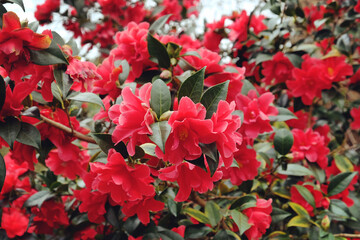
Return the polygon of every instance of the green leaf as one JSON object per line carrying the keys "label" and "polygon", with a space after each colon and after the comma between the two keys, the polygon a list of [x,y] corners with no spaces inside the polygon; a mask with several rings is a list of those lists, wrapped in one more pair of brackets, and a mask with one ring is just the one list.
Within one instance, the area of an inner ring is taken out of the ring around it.
{"label": "green leaf", "polygon": [[25,8],[23,2],[23,0],[9,0],[7,1],[12,2],[19,5],[23,10],[25,13]]}
{"label": "green leaf", "polygon": [[73,53],[73,57],[74,56],[80,55],[79,54],[80,51],[78,46],[75,40],[73,39],[75,38],[72,38],[65,44],[68,45],[71,47]]}
{"label": "green leaf", "polygon": [[162,240],[184,240],[184,238],[182,237],[177,233],[168,229],[164,228],[160,226],[157,226],[158,235],[160,236]]}
{"label": "green leaf", "polygon": [[154,111],[159,119],[164,112],[165,112],[169,111],[171,106],[171,95],[169,89],[162,79],[157,79],[152,85],[151,93],[150,106]]}
{"label": "green leaf", "polygon": [[39,149],[41,148],[41,136],[39,131],[36,127],[31,124],[25,122],[21,122],[21,128],[15,140],[23,144]]}
{"label": "green leaf", "polygon": [[205,206],[205,214],[208,218],[212,227],[214,227],[219,223],[222,218],[222,216],[220,212],[220,208],[215,202],[211,201],[207,201],[206,205]]}
{"label": "green leaf", "polygon": [[8,143],[11,149],[13,148],[13,144],[21,128],[21,124],[18,119],[17,119],[13,117],[7,117],[9,118],[5,118],[5,122],[1,122],[0,120],[0,137]]}
{"label": "green leaf", "polygon": [[96,142],[99,146],[103,152],[107,154],[110,149],[114,147],[114,144],[112,140],[112,136],[110,134],[102,133],[91,133],[91,135]]}
{"label": "green leaf", "polygon": [[256,89],[251,82],[245,79],[243,81],[243,85],[241,90],[241,94],[247,96],[249,91],[251,90],[255,90],[256,92]]}
{"label": "green leaf", "polygon": [[307,168],[301,165],[297,164],[288,164],[286,170],[278,169],[277,173],[278,172],[280,174],[296,176],[313,176],[313,173]]}
{"label": "green leaf", "polygon": [[149,27],[149,32],[152,34],[154,34],[165,25],[168,20],[171,16],[173,14],[168,14],[166,15],[165,15],[159,18],[151,24],[150,29]]}
{"label": "green leaf", "polygon": [[157,39],[149,33],[148,34],[147,38],[148,46],[148,51],[151,57],[157,59],[159,66],[165,68],[169,68],[170,66],[170,58],[166,49],[163,43],[162,43]]}
{"label": "green leaf", "polygon": [[314,196],[311,193],[307,188],[301,185],[295,185],[296,188],[300,194],[313,208],[314,209],[316,209]]}
{"label": "green leaf", "polygon": [[31,57],[31,61],[36,64],[39,65],[44,65],[65,64],[69,64],[64,54],[55,41],[52,41],[49,47],[49,48],[42,50],[33,50],[29,49]]}
{"label": "green leaf", "polygon": [[64,107],[63,97],[62,97],[63,95],[61,90],[59,86],[56,82],[52,82],[51,85],[51,90],[54,97],[60,102],[63,107]]}
{"label": "green leaf", "polygon": [[212,232],[212,229],[206,226],[196,225],[193,225],[186,227],[185,232],[185,239],[201,239],[209,233]]}
{"label": "green leaf", "polygon": [[152,128],[153,134],[148,137],[151,139],[164,153],[165,151],[165,144],[167,139],[170,134],[171,130],[171,126],[169,125],[167,121],[160,121],[162,122],[157,122],[150,125],[151,130]]}
{"label": "green leaf", "polygon": [[145,154],[155,157],[156,157],[156,155],[155,151],[156,145],[152,143],[145,143],[139,146],[144,150]]}
{"label": "green leaf", "polygon": [[207,164],[208,166],[210,171],[210,175],[213,176],[217,169],[219,164],[219,155],[218,151],[216,147],[216,143],[214,142],[215,143],[207,144],[199,143],[199,145],[202,150],[203,154],[198,158],[194,160],[186,160],[189,162],[201,168],[205,171],[207,172],[208,170],[205,163],[205,159],[204,154],[206,157]]}
{"label": "green leaf", "polygon": [[3,14],[6,13],[7,13],[7,11],[5,7],[4,8],[3,4],[0,4],[0,27],[2,28],[3,23],[2,18],[3,20]]}
{"label": "green leaf", "polygon": [[191,208],[186,208],[182,211],[192,217],[198,221],[202,223],[209,224],[210,224],[210,220],[209,219],[205,214],[198,210]]}
{"label": "green leaf", "polygon": [[292,119],[297,119],[297,117],[289,110],[285,108],[281,107],[277,107],[278,111],[278,115],[274,116],[269,116],[270,121],[286,121]]}
{"label": "green leaf", "polygon": [[246,195],[242,197],[241,197],[232,203],[230,207],[230,210],[237,209],[242,210],[246,209],[243,207],[246,206],[246,208],[253,207],[257,206],[256,205],[256,197],[252,195]]}
{"label": "green leaf", "polygon": [[213,240],[241,240],[239,236],[235,233],[229,230],[221,230],[214,236]]}
{"label": "green leaf", "polygon": [[24,204],[25,208],[26,207],[38,206],[38,208],[41,208],[41,205],[47,200],[55,196],[55,194],[50,192],[46,190],[44,190],[36,193],[29,198],[28,199]]}
{"label": "green leaf", "polygon": [[344,172],[346,173],[341,173],[335,176],[330,182],[327,190],[328,192],[327,196],[332,196],[342,192],[346,189],[353,179],[357,174],[357,172]]}
{"label": "green leaf", "polygon": [[267,61],[272,60],[273,56],[270,54],[260,53],[258,54],[257,54],[255,59],[256,63],[256,65],[257,65],[263,62]]}
{"label": "green leaf", "polygon": [[274,149],[282,155],[286,155],[290,150],[293,144],[294,138],[290,130],[286,129],[287,128],[284,128],[277,130],[275,135],[274,138]]}
{"label": "green leaf", "polygon": [[174,217],[177,217],[178,213],[177,215],[177,205],[175,201],[173,199],[169,198],[168,197],[167,203],[169,211]]}
{"label": "green leaf", "polygon": [[308,228],[312,225],[311,224],[307,218],[300,216],[296,216],[290,220],[287,225],[287,227],[299,227]]}
{"label": "green leaf", "polygon": [[5,181],[6,173],[6,167],[5,162],[2,155],[0,153],[0,193],[2,189]]}
{"label": "green leaf", "polygon": [[0,76],[0,113],[5,102],[6,94],[6,88],[4,78],[3,80],[2,76]]}
{"label": "green leaf", "polygon": [[87,102],[96,104],[100,106],[105,110],[105,107],[100,97],[97,95],[93,93],[87,92],[83,92],[85,93],[80,93],[73,97],[71,97],[68,99],[83,102]]}
{"label": "green leaf", "polygon": [[318,31],[315,35],[315,41],[319,41],[325,39],[325,38],[329,38],[334,36],[333,32],[329,29],[322,29]]}
{"label": "green leaf", "polygon": [[212,117],[213,113],[215,113],[217,109],[219,101],[222,100],[226,100],[228,89],[229,84],[229,80],[211,87],[206,90],[201,98],[200,102],[203,104],[207,111],[206,114],[206,118],[208,119]]}
{"label": "green leaf", "polygon": [[38,107],[37,106],[33,106],[29,108],[25,110],[25,111],[21,113],[21,116],[26,116],[36,118],[40,120],[41,120],[40,115],[40,111]]}
{"label": "green leaf", "polygon": [[73,81],[63,70],[59,69],[54,69],[54,77],[59,88],[65,100],[67,98],[68,94],[73,83]]}
{"label": "green leaf", "polygon": [[276,223],[281,222],[288,217],[291,216],[291,213],[288,212],[279,208],[273,207],[273,209],[271,213],[272,222],[276,224]]}
{"label": "green leaf", "polygon": [[239,211],[235,210],[231,210],[230,212],[231,216],[232,217],[234,221],[237,225],[239,229],[240,235],[241,235],[252,226],[248,223],[248,217]]}
{"label": "green leaf", "polygon": [[188,56],[195,56],[199,58],[200,59],[202,59],[201,55],[196,51],[189,51],[181,55],[181,57]]}
{"label": "green leaf", "polygon": [[289,204],[289,205],[299,216],[304,217],[307,219],[310,219],[310,217],[306,209],[300,205],[296,203],[292,202],[287,203]]}
{"label": "green leaf", "polygon": [[121,66],[122,70],[123,71],[119,74],[118,78],[120,85],[124,84],[125,82],[128,77],[130,71],[130,67],[128,62],[124,59],[120,60],[118,60],[114,62],[115,67],[117,67]]}
{"label": "green leaf", "polygon": [[337,155],[334,157],[336,166],[341,172],[352,172],[354,171],[354,167],[351,161],[346,157],[342,155]]}
{"label": "green leaf", "polygon": [[54,42],[61,46],[65,45],[65,41],[64,40],[57,32],[53,31],[51,31],[51,32],[53,36],[53,41],[56,41]]}
{"label": "green leaf", "polygon": [[180,87],[178,94],[178,100],[180,103],[180,99],[185,96],[189,97],[194,103],[198,103],[200,100],[202,94],[204,82],[205,75],[205,71],[206,67],[204,67],[192,75],[183,82]]}

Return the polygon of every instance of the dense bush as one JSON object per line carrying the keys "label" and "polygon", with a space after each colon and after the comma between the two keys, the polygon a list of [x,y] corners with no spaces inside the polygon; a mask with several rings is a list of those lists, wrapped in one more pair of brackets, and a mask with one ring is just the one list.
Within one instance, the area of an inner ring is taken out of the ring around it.
{"label": "dense bush", "polygon": [[[360,4],[352,0],[327,1],[304,7],[295,0],[273,0],[260,2],[253,12],[236,12],[206,26],[203,34],[194,33],[199,0],[165,0],[148,9],[143,1],[112,0],[48,0],[38,6],[35,15],[39,22],[20,22],[21,18],[1,5],[0,56],[0,138],[1,238],[32,239],[258,239],[360,239],[360,199],[358,175],[360,154],[360,57],[359,34]],[[102,55],[94,63],[81,60],[75,39],[65,42],[57,32],[47,30],[36,34],[39,25],[51,23],[53,14],[62,19],[64,27],[80,40],[82,47],[97,48]],[[22,0],[0,1],[9,2],[23,6]],[[94,14],[102,16],[94,22]]]}

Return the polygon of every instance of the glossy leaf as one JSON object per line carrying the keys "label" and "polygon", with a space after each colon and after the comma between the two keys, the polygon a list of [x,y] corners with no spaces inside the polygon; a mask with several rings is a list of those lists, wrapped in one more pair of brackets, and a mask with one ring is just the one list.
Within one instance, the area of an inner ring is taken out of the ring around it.
{"label": "glossy leaf", "polygon": [[36,118],[40,120],[41,119],[40,116],[40,111],[38,107],[37,106],[33,106],[27,109],[23,112],[21,114],[22,116],[26,116]]}
{"label": "glossy leaf", "polygon": [[310,220],[302,216],[296,216],[290,220],[287,225],[289,227],[298,227],[309,228],[311,225]]}
{"label": "glossy leaf", "polygon": [[250,90],[255,90],[256,92],[256,89],[251,82],[245,79],[244,81],[243,79],[243,85],[241,90],[241,94],[247,96],[247,95]]}
{"label": "glossy leaf", "polygon": [[24,204],[25,207],[29,207],[36,206],[39,208],[41,208],[41,205],[47,200],[55,196],[55,194],[50,192],[46,190],[42,190],[44,191],[40,191],[34,194],[29,198],[28,199]]}
{"label": "glossy leaf", "polygon": [[313,174],[309,169],[301,165],[297,164],[287,164],[287,168],[286,170],[278,169],[277,173],[278,172],[280,174],[296,176],[312,176]]}
{"label": "glossy leaf", "polygon": [[289,205],[299,216],[304,217],[308,219],[310,218],[310,217],[306,209],[300,205],[296,203],[292,202],[289,202]]}
{"label": "glossy leaf", "polygon": [[152,85],[151,93],[150,106],[154,111],[159,119],[163,113],[164,113],[170,110],[171,104],[171,95],[169,89],[162,79],[157,79]]}
{"label": "glossy leaf", "polygon": [[64,54],[55,41],[52,41],[49,47],[49,48],[42,50],[33,50],[29,49],[31,56],[31,61],[36,64],[39,65],[43,65],[64,64],[69,64]]}
{"label": "glossy leaf", "polygon": [[21,128],[16,138],[16,141],[26,145],[31,146],[35,148],[40,149],[41,145],[41,136],[39,131],[36,127],[31,124],[25,122],[21,122]]}
{"label": "glossy leaf", "polygon": [[208,119],[212,117],[213,113],[215,113],[219,104],[220,100],[226,100],[227,96],[228,88],[230,80],[228,80],[224,82],[211,87],[206,90],[201,98],[200,102],[203,104],[207,111],[206,114],[206,118]]}
{"label": "glossy leaf", "polygon": [[274,147],[276,151],[283,155],[286,155],[290,150],[293,144],[294,140],[294,138],[290,130],[286,129],[287,128],[283,128],[278,130],[277,130],[275,135],[274,138]]}
{"label": "glossy leaf", "polygon": [[202,212],[198,210],[191,208],[186,208],[182,211],[192,217],[198,221],[202,223],[209,224],[210,224],[210,221],[208,217]]}
{"label": "glossy leaf", "polygon": [[288,212],[279,208],[273,207],[273,209],[271,213],[272,222],[275,223],[277,223],[283,221],[288,217],[291,216],[291,213]]}
{"label": "glossy leaf", "polygon": [[170,66],[170,58],[164,45],[157,39],[152,35],[149,33],[147,37],[148,47],[148,51],[151,57],[157,59],[159,66],[165,68],[169,68]]}
{"label": "glossy leaf", "polygon": [[87,92],[83,92],[85,93],[80,93],[73,97],[71,97],[68,99],[83,102],[87,102],[96,104],[100,106],[105,110],[105,107],[100,97],[97,95],[93,93]]}
{"label": "glossy leaf", "polygon": [[205,67],[204,67],[192,75],[183,82],[180,87],[178,94],[178,100],[180,103],[181,98],[185,96],[189,97],[194,103],[198,103],[200,101],[203,89],[205,74]]}
{"label": "glossy leaf", "polygon": [[235,209],[244,210],[243,206],[251,207],[255,207],[256,205],[256,197],[252,195],[246,195],[242,197],[241,197],[235,201],[231,204],[230,209],[231,210]]}
{"label": "glossy leaf", "polygon": [[157,122],[150,125],[151,130],[152,128],[153,134],[148,137],[151,139],[164,153],[165,151],[165,144],[167,139],[170,134],[171,131],[171,127],[166,120],[161,122]]}
{"label": "glossy leaf", "polygon": [[269,116],[270,121],[285,121],[293,119],[297,119],[297,117],[291,111],[286,108],[281,107],[277,107],[278,113],[278,115],[274,116]]}
{"label": "glossy leaf", "polygon": [[305,187],[301,185],[295,185],[296,188],[300,194],[313,208],[314,209],[316,208],[315,204],[315,200],[314,197],[310,191]]}
{"label": "glossy leaf", "polygon": [[0,137],[9,144],[9,145],[11,149],[13,148],[13,144],[16,139],[17,136],[20,131],[21,127],[21,124],[18,119],[17,119],[13,117],[7,117],[4,122],[1,122],[0,120]]}
{"label": "glossy leaf", "polygon": [[2,155],[0,153],[0,193],[4,185],[6,174],[6,167],[4,159]]}
{"label": "glossy leaf", "polygon": [[336,155],[334,158],[336,166],[341,172],[350,172],[354,171],[354,167],[350,160],[346,157],[341,155]]}
{"label": "glossy leaf", "polygon": [[239,229],[240,235],[241,235],[252,226],[248,223],[248,217],[239,211],[235,210],[231,210],[230,213],[234,221],[237,225]]}
{"label": "glossy leaf", "polygon": [[163,27],[171,16],[173,14],[168,14],[166,15],[165,15],[159,18],[151,24],[150,29],[149,27],[149,32],[152,34],[156,33],[157,31]]}
{"label": "glossy leaf", "polygon": [[114,147],[114,144],[112,140],[112,136],[110,134],[102,133],[91,133],[91,135],[96,142],[99,146],[103,152],[107,154],[110,149]]}
{"label": "glossy leaf", "polygon": [[347,188],[353,179],[357,174],[359,172],[344,172],[346,173],[341,173],[335,176],[330,182],[327,190],[328,192],[327,196],[332,196],[342,192]]}
{"label": "glossy leaf", "polygon": [[206,205],[205,206],[205,214],[208,218],[212,227],[214,227],[219,223],[222,218],[222,216],[220,212],[220,208],[215,202],[211,201],[207,201]]}

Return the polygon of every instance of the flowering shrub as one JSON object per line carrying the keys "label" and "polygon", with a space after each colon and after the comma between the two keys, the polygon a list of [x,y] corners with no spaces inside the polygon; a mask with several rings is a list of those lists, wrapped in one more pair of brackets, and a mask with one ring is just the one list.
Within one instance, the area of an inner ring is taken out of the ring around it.
{"label": "flowering shrub", "polygon": [[[30,239],[216,239],[336,239],[340,240],[360,238],[359,160],[360,156],[360,58],[359,33],[360,5],[354,1],[325,1],[308,7],[291,0],[262,1],[253,12],[236,12],[206,26],[203,34],[195,39],[184,23],[188,17],[197,18],[198,0],[165,0],[148,9],[143,1],[109,0],[47,1],[37,7],[35,16],[40,23],[27,23],[1,3],[0,43],[0,172],[1,238]],[[64,27],[84,44],[100,50],[101,56],[94,63],[81,59],[75,39],[66,42],[57,32],[46,30],[37,34],[37,25],[51,22],[55,13],[62,18]],[[94,11],[102,15],[96,23],[90,17]],[[22,0],[8,1],[23,7]]]}

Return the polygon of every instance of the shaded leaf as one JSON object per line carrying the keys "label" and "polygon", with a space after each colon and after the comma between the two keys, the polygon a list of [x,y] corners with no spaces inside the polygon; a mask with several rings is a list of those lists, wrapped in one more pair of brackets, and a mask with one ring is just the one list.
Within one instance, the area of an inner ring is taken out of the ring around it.
{"label": "shaded leaf", "polygon": [[255,207],[256,205],[256,197],[252,195],[246,195],[242,197],[241,197],[235,201],[231,204],[230,209],[231,210],[235,209],[244,210],[244,208],[242,208],[242,206],[247,205],[249,207]]}
{"label": "shaded leaf", "polygon": [[110,149],[114,147],[114,144],[112,140],[112,136],[110,134],[102,133],[91,133],[91,135],[96,142],[99,146],[103,152],[107,154]]}
{"label": "shaded leaf", "polygon": [[175,201],[173,199],[169,198],[168,197],[167,203],[169,211],[174,217],[177,217],[177,205]]}
{"label": "shaded leaf", "polygon": [[215,202],[211,201],[207,201],[206,205],[205,206],[205,214],[208,218],[212,227],[214,227],[219,223],[222,218],[222,216],[220,212],[220,208]]}
{"label": "shaded leaf", "polygon": [[41,119],[40,116],[40,111],[38,107],[37,106],[33,106],[27,109],[23,112],[20,114],[23,116],[33,117],[34,118]]}
{"label": "shaded leaf", "polygon": [[161,122],[157,122],[150,125],[150,127],[152,130],[153,134],[148,137],[151,139],[164,153],[165,151],[165,144],[167,139],[170,134],[171,130],[171,127],[166,120]]}
{"label": "shaded leaf", "polygon": [[252,226],[248,223],[248,217],[239,211],[235,210],[231,210],[230,212],[232,217],[234,221],[237,225],[239,229],[240,235],[241,235]]}
{"label": "shaded leaf", "polygon": [[9,145],[11,149],[13,148],[13,144],[21,128],[21,124],[18,119],[17,119],[13,117],[8,117],[2,123],[0,120],[0,137],[9,144]]}
{"label": "shaded leaf", "polygon": [[124,59],[120,60],[115,61],[115,67],[117,67],[121,66],[122,70],[123,71],[119,74],[118,78],[120,85],[124,84],[126,80],[128,77],[130,71],[130,67],[128,62]]}
{"label": "shaded leaf", "polygon": [[296,176],[308,176],[306,175],[312,176],[313,174],[309,169],[301,165],[297,164],[288,164],[286,170],[278,169],[277,173],[278,172],[280,174]]}
{"label": "shaded leaf", "polygon": [[185,239],[197,239],[201,238],[205,236],[212,231],[212,229],[206,226],[196,225],[192,225],[187,227],[186,226],[185,233]]}
{"label": "shaded leaf", "polygon": [[278,113],[278,115],[274,116],[269,116],[270,121],[285,121],[293,119],[297,119],[297,117],[291,111],[286,108],[281,107],[277,107]]}
{"label": "shaded leaf", "polygon": [[288,217],[291,216],[291,213],[288,212],[279,208],[273,207],[271,214],[272,221],[273,223],[277,223],[282,221]]}
{"label": "shaded leaf", "polygon": [[245,79],[243,81],[243,85],[241,90],[241,94],[247,96],[249,91],[251,90],[255,90],[256,92],[256,89],[251,82]]}
{"label": "shaded leaf", "polygon": [[93,93],[87,92],[82,92],[84,93],[80,93],[73,97],[71,97],[68,99],[83,102],[87,102],[96,104],[100,106],[105,110],[105,107],[100,97],[97,95]]}
{"label": "shaded leaf", "polygon": [[12,2],[19,5],[23,10],[25,13],[25,8],[23,2],[23,0],[9,0],[7,1]]}
{"label": "shaded leaf", "polygon": [[29,49],[31,56],[31,61],[36,64],[39,65],[44,65],[65,64],[69,64],[64,54],[55,41],[52,41],[49,47],[49,48],[42,50],[35,50]]}
{"label": "shaded leaf", "polygon": [[159,66],[165,68],[169,68],[170,66],[170,58],[166,49],[164,45],[157,39],[152,35],[149,32],[147,37],[148,47],[148,51],[151,57],[157,59]]}
{"label": "shaded leaf", "polygon": [[151,24],[150,29],[149,27],[149,32],[152,34],[156,33],[159,29],[163,27],[171,16],[173,14],[168,14],[166,15],[165,15],[159,18]]}
{"label": "shaded leaf", "polygon": [[274,149],[282,155],[286,155],[290,150],[293,144],[294,140],[294,138],[290,130],[286,129],[287,128],[284,128],[277,130],[275,135],[274,138]]}
{"label": "shaded leaf", "polygon": [[164,113],[170,110],[171,104],[171,96],[170,91],[164,81],[160,79],[157,79],[152,85],[151,93],[150,106],[154,111],[159,119],[163,113]]}
{"label": "shaded leaf", "polygon": [[41,205],[47,200],[55,196],[55,194],[45,190],[41,191],[40,191],[34,194],[29,198],[28,199],[24,204],[25,207],[29,207],[36,206],[39,208],[41,208]]}
{"label": "shaded leaf", "polygon": [[357,174],[357,172],[344,172],[346,173],[341,173],[335,176],[330,182],[327,190],[328,192],[327,196],[332,196],[342,192],[348,187],[350,183]]}
{"label": "shaded leaf", "polygon": [[2,189],[5,181],[6,173],[6,167],[5,162],[2,155],[0,153],[0,193]]}
{"label": "shaded leaf", "polygon": [[178,100],[180,103],[180,99],[185,96],[189,97],[194,103],[198,103],[200,100],[202,94],[204,82],[205,75],[205,71],[206,67],[204,67],[192,75],[183,82],[180,87],[178,94]]}
{"label": "shaded leaf", "polygon": [[206,114],[206,118],[208,119],[212,117],[213,113],[215,113],[219,104],[220,100],[226,100],[227,96],[228,88],[230,80],[228,80],[224,82],[211,87],[206,90],[201,98],[200,102],[203,104],[207,111]]}
{"label": "shaded leaf", "polygon": [[35,148],[40,149],[41,147],[41,136],[39,131],[36,127],[31,124],[25,122],[21,122],[21,128],[16,138],[16,141],[26,145],[31,146]]}
{"label": "shaded leaf", "polygon": [[295,185],[296,188],[300,194],[313,208],[314,209],[316,209],[314,196],[312,194],[307,188],[301,185]]}

